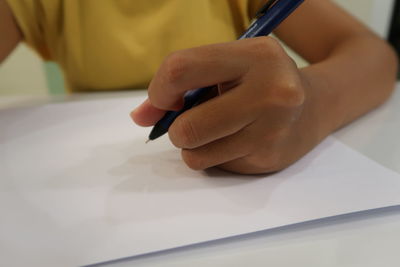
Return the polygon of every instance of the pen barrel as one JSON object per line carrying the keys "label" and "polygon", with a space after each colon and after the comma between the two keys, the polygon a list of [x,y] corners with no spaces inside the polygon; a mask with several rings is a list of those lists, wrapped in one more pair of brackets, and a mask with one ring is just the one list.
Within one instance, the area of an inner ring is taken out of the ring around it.
{"label": "pen barrel", "polygon": [[215,86],[209,86],[211,87],[206,87],[195,90],[188,91],[184,97],[184,104],[183,108],[178,111],[167,111],[161,120],[157,122],[150,134],[149,137],[150,140],[153,140],[159,137],[168,132],[169,127],[170,127],[177,117],[186,111],[199,104],[200,102]]}
{"label": "pen barrel", "polygon": [[268,9],[256,20],[253,23],[249,28],[239,39],[251,38],[261,36],[266,36],[272,33],[273,30],[294,11],[304,0],[279,0]]}

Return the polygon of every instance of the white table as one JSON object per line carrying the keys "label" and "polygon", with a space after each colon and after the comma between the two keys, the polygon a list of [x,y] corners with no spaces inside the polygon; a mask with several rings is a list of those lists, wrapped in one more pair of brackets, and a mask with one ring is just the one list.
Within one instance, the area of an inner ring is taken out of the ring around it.
{"label": "white table", "polygon": [[[229,266],[351,266],[400,266],[400,207],[330,218],[251,234],[158,253],[125,259],[104,264],[97,266],[113,266],[117,267],[128,266]],[[381,164],[395,171],[400,173],[400,144],[397,140],[400,135],[400,83],[391,99],[383,106],[374,111],[334,134],[342,142]],[[76,101],[109,97],[131,96],[146,93],[141,92],[110,93],[51,98],[47,97],[6,97],[0,98],[0,108],[16,106],[28,106],[51,101]]]}

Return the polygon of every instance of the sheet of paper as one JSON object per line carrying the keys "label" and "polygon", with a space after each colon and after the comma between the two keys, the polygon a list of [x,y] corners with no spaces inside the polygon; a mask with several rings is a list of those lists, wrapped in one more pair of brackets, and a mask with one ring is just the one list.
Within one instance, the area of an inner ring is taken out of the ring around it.
{"label": "sheet of paper", "polygon": [[150,129],[143,129],[132,125],[128,113],[143,97],[52,104],[22,109],[4,110],[0,113],[0,258],[3,266],[72,266],[89,264],[192,244],[336,215],[400,204],[400,175],[386,169],[330,137],[307,156],[285,171],[267,177],[234,175],[214,169],[206,172],[191,171],[180,161],[180,152],[171,145],[166,137],[146,145],[145,140]]}

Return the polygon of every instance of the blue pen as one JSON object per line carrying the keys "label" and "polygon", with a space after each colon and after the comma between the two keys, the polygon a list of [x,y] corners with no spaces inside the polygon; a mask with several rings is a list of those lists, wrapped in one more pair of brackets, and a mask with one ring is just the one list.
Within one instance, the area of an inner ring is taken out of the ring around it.
{"label": "blue pen", "polygon": [[[267,36],[305,0],[269,0],[260,10],[256,15],[256,19],[239,39],[251,38],[261,36]],[[156,123],[149,136],[149,141],[157,138],[167,133],[169,128],[177,117],[184,112],[198,104],[215,86],[206,87],[189,91],[184,95],[184,107],[178,111],[168,111],[161,120]]]}

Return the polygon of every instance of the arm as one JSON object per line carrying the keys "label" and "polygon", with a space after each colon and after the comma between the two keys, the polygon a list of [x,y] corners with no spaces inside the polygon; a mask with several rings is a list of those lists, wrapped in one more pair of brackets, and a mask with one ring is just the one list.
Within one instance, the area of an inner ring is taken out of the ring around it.
{"label": "arm", "polygon": [[324,114],[318,120],[321,125],[321,134],[324,136],[346,124],[382,103],[388,98],[394,88],[397,70],[397,58],[391,47],[351,16],[328,0],[307,0],[299,9],[280,26],[276,32],[277,36],[312,64],[301,70],[310,83],[310,88],[314,88],[314,94],[317,99],[315,109],[322,110]]}
{"label": "arm", "polygon": [[2,63],[18,44],[22,39],[22,34],[20,30],[6,1],[7,0],[0,0],[0,63]]}
{"label": "arm", "polygon": [[275,39],[268,37],[263,37],[201,47],[175,52],[164,61],[149,86],[149,98],[131,114],[135,122],[143,126],[152,125],[162,117],[165,110],[178,109],[182,104],[182,96],[188,90],[218,83],[222,94],[180,115],[169,129],[169,135],[173,144],[182,150],[182,158],[192,169],[203,169],[214,166],[237,173],[262,173],[278,171],[288,166],[303,156],[329,134],[382,103],[390,94],[394,87],[397,67],[396,56],[390,47],[358,22],[328,0],[308,0],[277,31],[277,35],[312,64],[306,68],[299,70]]}

